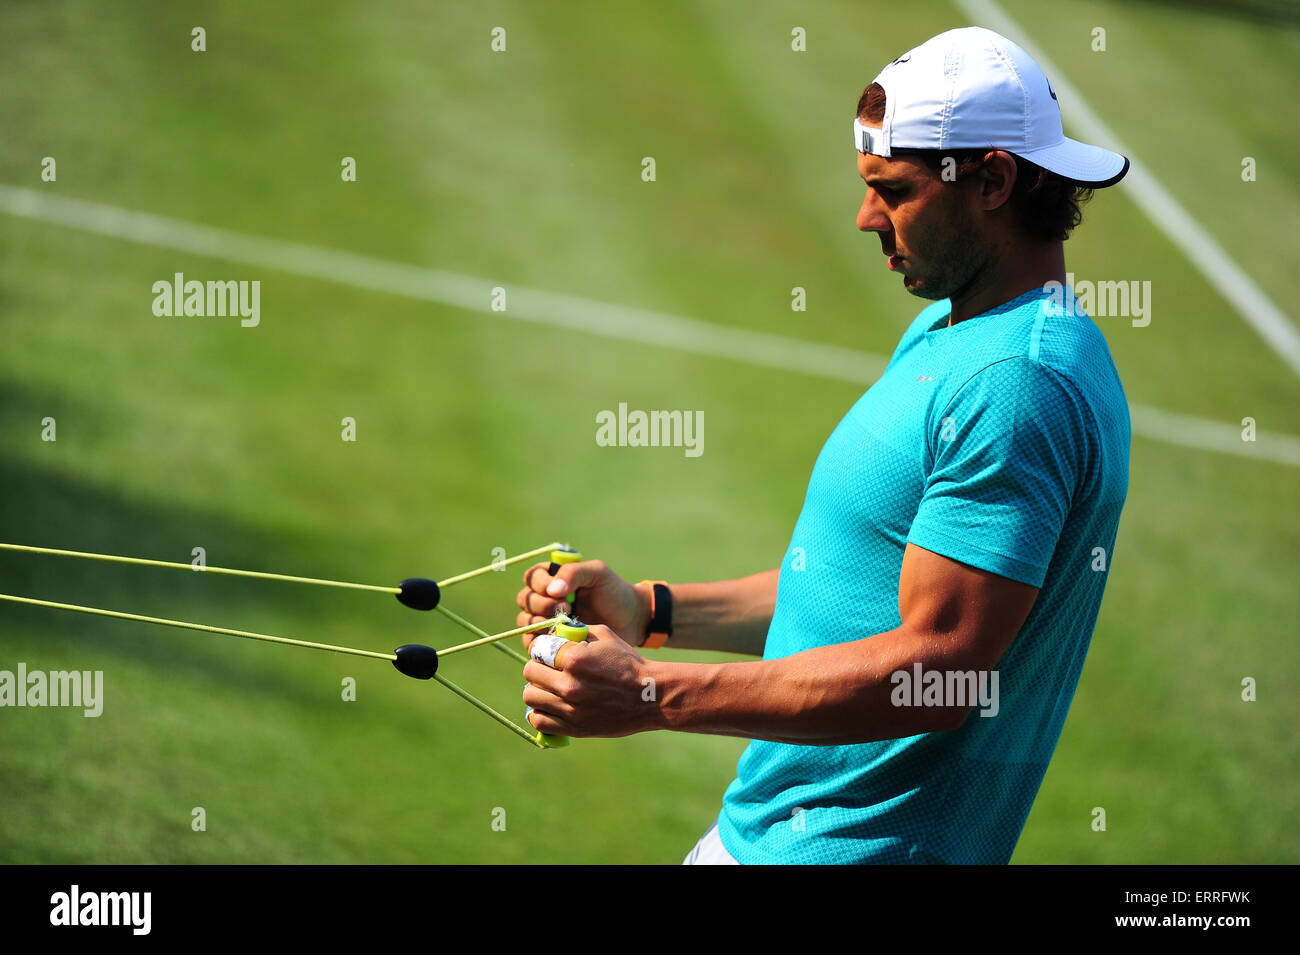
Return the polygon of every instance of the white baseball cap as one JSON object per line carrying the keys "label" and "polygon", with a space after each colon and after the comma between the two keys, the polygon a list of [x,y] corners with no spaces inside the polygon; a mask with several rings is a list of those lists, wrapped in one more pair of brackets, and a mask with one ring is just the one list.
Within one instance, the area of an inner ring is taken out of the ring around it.
{"label": "white baseball cap", "polygon": [[887,158],[898,150],[1002,149],[1064,177],[1095,188],[1116,184],[1127,173],[1130,161],[1119,153],[1065,138],[1057,95],[1042,70],[1021,47],[993,31],[977,26],[943,32],[898,58],[882,70],[874,81],[886,91],[886,107],[881,129],[872,129],[854,118],[854,144],[859,151]]}

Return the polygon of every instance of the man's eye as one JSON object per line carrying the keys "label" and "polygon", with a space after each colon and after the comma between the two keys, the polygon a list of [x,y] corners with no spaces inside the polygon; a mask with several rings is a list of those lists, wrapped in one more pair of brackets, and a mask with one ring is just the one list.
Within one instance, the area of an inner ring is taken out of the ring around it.
{"label": "man's eye", "polygon": [[883,198],[887,200],[896,200],[902,197],[902,191],[893,187],[879,185],[875,187],[878,194]]}

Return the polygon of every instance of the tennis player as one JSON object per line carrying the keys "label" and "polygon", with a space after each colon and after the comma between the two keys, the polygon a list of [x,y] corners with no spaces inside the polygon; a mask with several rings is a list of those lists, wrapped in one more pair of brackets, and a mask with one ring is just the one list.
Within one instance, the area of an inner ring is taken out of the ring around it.
{"label": "tennis player", "polygon": [[[1126,157],[1064,137],[1057,97],[1042,70],[1020,47],[988,29],[966,28],[940,34],[888,64],[861,96],[853,126],[858,171],[867,188],[856,226],[877,237],[887,266],[912,294],[931,301],[905,332],[882,376],[854,405],[829,437],[813,467],[802,510],[781,566],[743,579],[705,583],[626,582],[599,561],[530,569],[518,598],[521,625],[547,618],[575,592],[577,614],[591,626],[591,639],[524,668],[530,721],[546,734],[617,736],[662,729],[750,738],[717,818],[685,861],[700,863],[1005,863],[1010,859],[1061,732],[1097,620],[1127,489],[1130,428],[1126,399],[1104,337],[1067,289],[1063,245],[1092,189],[1115,185],[1129,169]],[[761,655],[763,660],[702,664],[649,660],[636,647],[670,646]]]}

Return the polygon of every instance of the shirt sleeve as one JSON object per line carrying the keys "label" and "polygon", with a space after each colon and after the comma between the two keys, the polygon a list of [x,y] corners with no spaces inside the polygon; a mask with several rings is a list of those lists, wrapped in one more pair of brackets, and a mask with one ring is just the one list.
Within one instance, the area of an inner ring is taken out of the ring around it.
{"label": "shirt sleeve", "polygon": [[908,539],[911,543],[954,560],[1040,588],[1087,465],[1091,416],[1085,404],[1068,380],[1034,360],[1022,357],[999,361],[977,373],[929,423],[928,444],[934,459]]}

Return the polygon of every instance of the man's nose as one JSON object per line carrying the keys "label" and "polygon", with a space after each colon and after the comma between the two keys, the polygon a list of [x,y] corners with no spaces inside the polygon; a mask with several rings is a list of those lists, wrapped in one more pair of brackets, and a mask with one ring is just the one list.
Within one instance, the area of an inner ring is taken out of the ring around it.
{"label": "man's nose", "polygon": [[881,207],[880,201],[872,190],[868,190],[857,217],[857,228],[861,231],[885,232],[892,228],[891,223]]}

